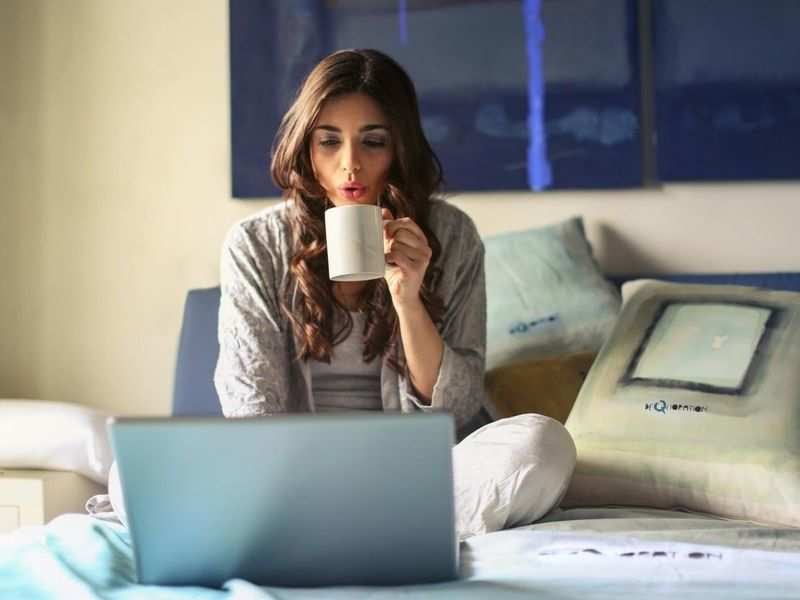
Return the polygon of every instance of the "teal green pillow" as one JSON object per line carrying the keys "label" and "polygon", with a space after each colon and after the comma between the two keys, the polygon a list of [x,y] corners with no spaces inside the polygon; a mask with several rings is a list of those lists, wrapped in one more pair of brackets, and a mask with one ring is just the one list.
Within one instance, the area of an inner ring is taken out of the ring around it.
{"label": "teal green pillow", "polygon": [[620,298],[617,289],[605,279],[594,258],[580,217],[573,217],[563,222],[543,227],[491,236],[484,239],[487,294],[487,370],[528,360],[584,352],[597,352],[613,328],[620,308]]}

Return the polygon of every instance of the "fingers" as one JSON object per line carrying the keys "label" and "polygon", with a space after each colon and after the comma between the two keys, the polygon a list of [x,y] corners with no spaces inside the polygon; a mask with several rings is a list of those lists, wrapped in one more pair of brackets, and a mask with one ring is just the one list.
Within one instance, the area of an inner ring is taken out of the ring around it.
{"label": "fingers", "polygon": [[426,238],[415,235],[407,229],[400,229],[393,235],[395,236],[389,238],[390,241],[394,241],[405,244],[414,248],[423,249],[428,247],[428,243]]}
{"label": "fingers", "polygon": [[428,247],[420,248],[400,242],[396,239],[391,242],[386,258],[390,262],[396,262],[398,257],[406,259],[409,264],[416,265],[420,264],[427,265],[432,253]]}
{"label": "fingers", "polygon": [[391,217],[383,223],[385,236],[384,245],[387,263],[397,267],[406,272],[425,271],[432,255],[432,251],[424,234],[420,227],[411,218],[404,218],[392,220],[390,212],[385,207],[382,211],[384,218]]}
{"label": "fingers", "polygon": [[418,270],[421,263],[412,259],[405,253],[395,250],[386,254],[386,261],[390,268],[396,268],[405,273],[412,273]]}
{"label": "fingers", "polygon": [[384,229],[388,238],[392,238],[396,236],[399,231],[406,231],[422,240],[427,244],[427,239],[420,227],[411,219],[407,217],[394,220],[390,220],[384,224]]}

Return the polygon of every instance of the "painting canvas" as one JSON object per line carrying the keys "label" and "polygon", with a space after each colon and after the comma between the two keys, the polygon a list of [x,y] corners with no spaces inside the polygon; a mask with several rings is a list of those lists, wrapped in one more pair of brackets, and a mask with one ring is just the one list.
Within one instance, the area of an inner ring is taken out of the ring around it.
{"label": "painting canvas", "polygon": [[231,93],[233,196],[242,198],[278,195],[268,176],[269,151],[281,117],[289,106],[303,78],[319,59],[338,48],[375,47],[391,55],[409,72],[417,87],[425,132],[443,164],[447,191],[506,190],[627,187],[641,184],[637,15],[636,0],[273,0],[230,0]]}
{"label": "painting canvas", "polygon": [[653,67],[655,78],[658,176],[661,181],[697,180],[744,180],[800,178],[800,20],[800,3],[795,0],[660,0],[653,3]]}

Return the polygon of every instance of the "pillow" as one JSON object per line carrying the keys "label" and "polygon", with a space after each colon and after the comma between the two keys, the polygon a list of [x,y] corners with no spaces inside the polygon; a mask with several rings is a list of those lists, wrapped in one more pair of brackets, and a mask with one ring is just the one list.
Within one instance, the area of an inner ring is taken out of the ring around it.
{"label": "pillow", "polygon": [[800,294],[735,286],[676,284],[642,280],[623,286],[624,308],[614,331],[591,368],[566,424],[577,445],[578,463],[563,506],[587,506],[619,504],[686,509],[766,523],[800,526],[800,321]]}
{"label": "pillow", "polygon": [[535,522],[556,506],[566,490],[575,462],[575,446],[563,425],[548,417],[532,414],[526,414],[493,422],[475,431],[454,447],[453,457],[456,527],[460,541],[472,536]]}
{"label": "pillow", "polygon": [[115,460],[109,471],[108,484],[108,495],[111,506],[117,517],[124,526],[128,527],[126,510],[124,500],[118,469],[116,461]]}
{"label": "pillow", "polygon": [[106,430],[106,416],[89,408],[74,404],[44,401],[0,399],[0,467],[27,469],[65,470],[74,471],[101,484],[106,483],[112,457]]}
{"label": "pillow", "polygon": [[617,289],[604,278],[593,258],[591,248],[585,236],[581,217],[573,217],[563,222],[545,227],[487,237],[484,241],[487,297],[487,335],[486,370],[527,360],[579,352],[597,352],[611,330],[618,314],[620,302]]}
{"label": "pillow", "polygon": [[486,374],[485,381],[487,393],[500,418],[526,413],[536,413],[550,417],[562,423],[565,422],[594,359],[595,353],[578,353],[498,367]]}

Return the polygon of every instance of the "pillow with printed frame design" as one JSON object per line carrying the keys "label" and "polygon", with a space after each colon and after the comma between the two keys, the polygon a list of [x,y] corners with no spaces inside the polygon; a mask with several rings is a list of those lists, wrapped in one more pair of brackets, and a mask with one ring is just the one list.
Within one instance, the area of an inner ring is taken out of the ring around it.
{"label": "pillow with printed frame design", "polygon": [[677,508],[770,524],[800,526],[800,303],[800,293],[723,285],[679,284],[640,279],[623,285],[623,308],[615,328],[591,368],[566,423],[577,447],[577,465],[562,506],[634,505],[668,509]]}

